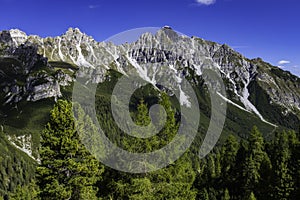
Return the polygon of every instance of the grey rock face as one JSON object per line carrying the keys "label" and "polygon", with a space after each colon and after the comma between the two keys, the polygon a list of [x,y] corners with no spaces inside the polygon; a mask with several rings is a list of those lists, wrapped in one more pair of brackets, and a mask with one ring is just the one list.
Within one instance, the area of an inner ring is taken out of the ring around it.
{"label": "grey rock face", "polygon": [[48,59],[38,54],[38,45],[28,41],[25,33],[15,30],[11,31],[5,31],[0,34],[0,46],[8,46],[3,51],[2,57],[0,54],[0,73],[1,81],[0,88],[5,95],[5,100],[4,104],[12,104],[20,102],[21,100],[34,101],[52,97],[56,99],[61,96],[60,85],[65,86],[72,82],[72,78],[68,75],[63,73],[60,71],[54,72],[52,67],[48,63]]}
{"label": "grey rock face", "polygon": [[[42,59],[36,57],[27,49],[22,50],[22,44],[34,44],[33,52],[37,51],[41,55],[48,58],[49,61],[57,61],[69,63],[77,66],[81,69],[76,74],[80,77],[90,77],[93,83],[103,82],[108,69],[114,69],[123,74],[128,74],[131,70],[135,70],[144,79],[155,85],[158,77],[168,77],[171,87],[177,87],[181,84],[180,80],[185,76],[189,76],[190,72],[186,69],[191,69],[196,76],[202,76],[203,68],[213,65],[219,69],[226,84],[226,89],[232,92],[231,100],[240,101],[246,109],[260,115],[259,112],[249,100],[250,94],[248,90],[249,85],[255,81],[266,91],[273,103],[284,107],[289,110],[300,109],[300,104],[299,79],[294,76],[290,79],[297,79],[293,83],[286,81],[282,81],[281,77],[277,77],[272,74],[271,70],[257,62],[249,60],[228,46],[219,44],[201,39],[196,37],[189,37],[178,34],[169,27],[164,27],[155,34],[147,33],[143,34],[136,42],[119,45],[114,45],[113,43],[97,42],[91,37],[83,33],[78,29],[71,28],[64,34],[58,37],[50,38],[41,38],[37,36],[28,36],[24,33],[18,30],[6,31],[0,32],[0,39],[2,46],[19,46],[17,53],[27,56],[24,58],[33,57],[28,60],[23,61],[29,66],[26,67],[28,74],[36,62]],[[42,85],[31,88],[31,91],[35,91],[36,97],[28,97],[29,101],[51,96],[59,97],[60,93],[57,85],[66,86],[71,81],[71,77],[60,74]],[[52,92],[39,94],[37,91],[44,91],[46,87],[51,88]],[[7,36],[9,32],[11,37]]]}
{"label": "grey rock face", "polygon": [[30,87],[31,91],[28,97],[27,96],[27,101],[37,101],[43,99],[49,98],[51,97],[55,97],[55,100],[57,97],[61,97],[61,94],[59,85],[57,81],[53,80],[49,80],[47,83],[35,86],[31,88]]}

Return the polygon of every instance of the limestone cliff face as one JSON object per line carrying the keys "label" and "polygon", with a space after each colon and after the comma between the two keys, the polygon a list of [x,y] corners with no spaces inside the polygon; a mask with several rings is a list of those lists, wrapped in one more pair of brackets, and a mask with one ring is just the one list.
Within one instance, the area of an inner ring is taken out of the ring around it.
{"label": "limestone cliff face", "polygon": [[[40,69],[52,69],[48,62],[62,62],[71,64],[80,68],[78,76],[89,76],[94,83],[104,82],[108,69],[113,69],[125,74],[132,70],[136,70],[143,79],[155,85],[158,78],[171,70],[175,73],[169,76],[170,85],[175,88],[181,84],[179,80],[184,76],[202,76],[203,68],[213,64],[221,73],[229,93],[228,98],[264,119],[263,108],[260,104],[269,104],[280,106],[282,114],[293,113],[299,113],[300,107],[300,83],[299,78],[278,68],[265,63],[259,59],[251,60],[246,58],[228,46],[194,37],[189,37],[178,34],[169,27],[164,27],[155,34],[145,33],[135,42],[118,45],[112,43],[98,42],[78,29],[70,29],[63,35],[52,38],[42,38],[38,36],[28,36],[23,32],[18,30],[4,31],[0,32],[0,52],[2,56],[1,60],[11,57],[22,64],[11,66],[14,70],[27,76],[23,86],[17,84],[19,80],[12,80],[8,83],[1,83],[6,94],[6,103],[19,101],[24,98],[29,101],[35,101],[45,98],[61,96],[60,87],[68,85],[72,80],[69,76],[63,73],[57,74],[50,74]],[[265,94],[268,102],[261,102],[254,93],[254,87],[259,87]]]}
{"label": "limestone cliff face", "polygon": [[[61,71],[54,71],[52,66],[48,64],[48,59],[37,53],[38,49],[38,45],[26,41],[27,36],[23,34],[17,34],[15,29],[13,36],[8,32],[1,33],[1,42],[2,52],[0,58],[0,73],[1,81],[0,88],[4,94],[4,104],[11,104],[19,102],[22,100],[33,101],[37,101],[42,99],[54,97],[55,99],[61,96],[60,85],[66,85],[66,81],[72,81],[67,74],[62,74]],[[12,37],[18,35],[17,39]]]}

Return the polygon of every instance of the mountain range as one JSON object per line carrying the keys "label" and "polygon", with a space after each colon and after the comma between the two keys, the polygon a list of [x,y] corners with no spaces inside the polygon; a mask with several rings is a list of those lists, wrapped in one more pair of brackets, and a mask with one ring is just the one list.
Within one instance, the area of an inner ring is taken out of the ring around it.
{"label": "mountain range", "polygon": [[[98,42],[78,29],[69,28],[62,36],[44,38],[34,35],[29,35],[17,29],[0,32],[0,122],[1,128],[0,161],[7,157],[23,160],[17,166],[29,165],[25,172],[30,171],[39,159],[37,151],[39,145],[40,133],[49,118],[49,112],[56,100],[60,98],[71,99],[72,93],[72,87],[76,78],[89,76],[92,83],[98,84],[97,95],[103,98],[108,103],[111,92],[119,77],[126,75],[132,70],[136,71],[139,76],[150,84],[151,90],[135,96],[142,96],[150,105],[153,99],[149,94],[155,93],[156,89],[165,90],[157,85],[159,77],[167,76],[172,87],[181,88],[181,79],[186,78],[192,85],[198,98],[201,115],[199,133],[204,134],[207,129],[211,113],[210,99],[203,76],[203,69],[208,65],[214,65],[219,71],[225,84],[226,96],[221,96],[228,104],[225,124],[220,141],[224,140],[230,132],[242,138],[247,138],[247,133],[256,124],[266,138],[272,137],[276,131],[287,130],[298,130],[300,122],[300,78],[290,73],[268,63],[259,58],[251,59],[247,58],[227,45],[205,40],[194,36],[190,37],[178,33],[166,25],[155,33],[144,33],[135,42],[118,45],[111,42]],[[188,106],[189,102],[184,91],[180,91],[180,99],[174,101],[175,106],[184,105]],[[0,190],[7,190],[12,179],[3,181]],[[16,176],[20,173],[16,170],[11,176]],[[165,74],[171,70],[173,74]],[[30,179],[29,175],[24,179]]]}

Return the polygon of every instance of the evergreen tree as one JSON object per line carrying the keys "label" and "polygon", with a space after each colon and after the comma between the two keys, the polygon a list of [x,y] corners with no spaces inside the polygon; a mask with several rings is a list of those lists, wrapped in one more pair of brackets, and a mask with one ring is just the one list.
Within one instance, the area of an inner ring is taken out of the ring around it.
{"label": "evergreen tree", "polygon": [[40,151],[40,157],[41,163],[37,168],[37,181],[40,188],[39,196],[43,199],[53,199],[57,200],[62,199],[96,199],[96,194],[97,190],[94,186],[103,169],[99,166],[99,162],[89,153],[79,139],[79,135],[75,128],[75,123],[72,108],[72,104],[63,100],[59,100],[51,112],[50,119],[46,127],[41,136],[42,136]]}
{"label": "evergreen tree", "polygon": [[291,195],[291,199],[295,199],[299,198],[300,194],[300,143],[298,139],[297,138],[297,143],[293,146],[292,151],[290,162],[290,167],[291,173],[293,180],[294,191],[293,191]]}
{"label": "evergreen tree", "polygon": [[230,197],[228,189],[226,188],[224,191],[224,196],[223,194],[222,200],[230,200]]}
{"label": "evergreen tree", "polygon": [[244,199],[247,200],[256,200],[256,198],[253,192],[248,193],[250,194]]}
{"label": "evergreen tree", "polygon": [[244,188],[245,182],[244,171],[246,159],[248,151],[248,145],[246,141],[245,140],[241,140],[239,146],[236,157],[235,166],[233,170],[233,173],[229,179],[233,180],[229,182],[225,182],[224,185],[229,185],[228,188],[230,192],[232,200],[233,199],[242,199],[242,198],[244,194]]}
{"label": "evergreen tree", "polygon": [[222,158],[221,162],[222,166],[222,172],[224,177],[229,176],[236,162],[236,158],[239,147],[239,144],[235,136],[231,135],[227,138],[227,139],[223,145],[221,150]]}
{"label": "evergreen tree", "polygon": [[282,133],[277,133],[274,140],[273,145],[272,154],[273,154],[272,158],[273,170],[273,198],[278,199],[289,199],[289,197],[293,189],[293,184],[289,163],[291,155],[290,145],[293,145],[289,141],[289,135],[285,131]]}
{"label": "evergreen tree", "polygon": [[236,168],[235,170],[238,150],[239,148],[239,144],[235,136],[231,135],[227,138],[221,149],[221,154],[222,178],[223,187],[229,188],[229,191],[233,191],[234,184],[236,176]]}
{"label": "evergreen tree", "polygon": [[248,139],[249,143],[248,144],[248,149],[243,167],[242,174],[242,179],[244,194],[244,196],[249,196],[252,191],[257,187],[259,183],[262,179],[261,174],[262,176],[262,166],[265,165],[269,164],[268,168],[271,168],[269,158],[265,150],[264,144],[264,140],[261,134],[258,130],[257,127],[253,127]]}

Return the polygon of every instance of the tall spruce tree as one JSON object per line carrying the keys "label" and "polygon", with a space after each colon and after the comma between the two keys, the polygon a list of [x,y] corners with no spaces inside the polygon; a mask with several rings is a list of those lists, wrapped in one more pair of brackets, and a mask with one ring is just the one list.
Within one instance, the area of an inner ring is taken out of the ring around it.
{"label": "tall spruce tree", "polygon": [[224,193],[222,197],[222,200],[230,200],[230,196],[229,191],[227,188],[224,190]]}
{"label": "tall spruce tree", "polygon": [[290,164],[291,153],[290,145],[292,146],[291,142],[289,141],[289,137],[288,133],[284,131],[285,132],[279,133],[277,133],[273,142],[272,154],[273,176],[272,182],[273,188],[273,198],[278,199],[289,199],[290,195],[293,190],[293,184],[291,172],[289,164]]}
{"label": "tall spruce tree", "polygon": [[81,199],[96,199],[97,190],[94,185],[99,178],[103,170],[99,165],[99,163],[86,149],[79,139],[79,135],[75,128],[75,123],[72,110],[72,104],[64,100],[59,100],[51,112],[50,119],[46,127],[41,136],[42,136],[40,151],[40,158],[41,162],[37,169],[37,181],[40,188],[39,196],[43,199],[53,199],[57,200],[62,199],[72,199],[76,200]]}
{"label": "tall spruce tree", "polygon": [[262,170],[262,166],[264,166],[263,168],[271,168],[271,165],[270,160],[266,152],[265,151],[264,139],[259,131],[255,125],[252,130],[249,136],[248,141],[248,152],[247,150],[245,161],[243,165],[242,174],[243,191],[244,195],[242,196],[248,196],[250,197],[251,192],[255,191],[255,190],[262,179]]}
{"label": "tall spruce tree", "polygon": [[300,144],[299,139],[296,144],[293,146],[292,151],[290,162],[290,166],[291,174],[293,179],[293,183],[294,189],[292,193],[290,198],[293,199],[298,199],[296,198],[300,197]]}
{"label": "tall spruce tree", "polygon": [[235,136],[231,135],[229,135],[229,136],[223,145],[221,149],[221,156],[222,176],[222,180],[223,182],[229,184],[225,186],[227,187],[232,187],[232,183],[235,181],[234,179],[236,159],[239,147],[239,144]]}

